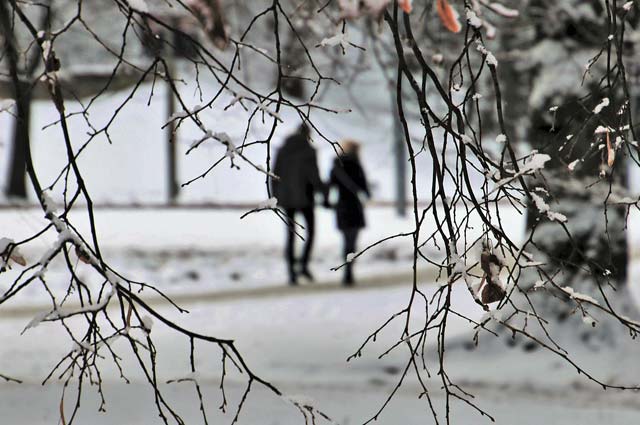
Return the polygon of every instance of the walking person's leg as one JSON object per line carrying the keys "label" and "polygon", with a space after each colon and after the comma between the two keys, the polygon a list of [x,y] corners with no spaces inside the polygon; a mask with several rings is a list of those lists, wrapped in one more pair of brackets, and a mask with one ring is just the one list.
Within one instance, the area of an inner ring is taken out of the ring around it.
{"label": "walking person's leg", "polygon": [[[344,239],[344,257],[346,260],[346,256],[351,253],[355,253],[356,249],[357,237],[359,232],[359,228],[347,228],[342,230]],[[351,285],[354,283],[353,272],[353,261],[349,262],[345,265],[345,270],[343,280],[344,285]]]}
{"label": "walking person's leg", "polygon": [[287,218],[287,230],[286,237],[285,258],[287,262],[289,277],[289,283],[293,285],[297,284],[297,277],[295,271],[295,248],[294,244],[295,240],[295,209],[291,208],[287,208],[285,211]]}
{"label": "walking person's leg", "polygon": [[313,245],[314,240],[315,228],[315,219],[314,206],[301,209],[304,216],[306,229],[306,238],[303,253],[301,260],[301,269],[300,274],[306,277],[311,280],[313,280],[313,277],[309,271],[308,265],[311,257],[311,253]]}

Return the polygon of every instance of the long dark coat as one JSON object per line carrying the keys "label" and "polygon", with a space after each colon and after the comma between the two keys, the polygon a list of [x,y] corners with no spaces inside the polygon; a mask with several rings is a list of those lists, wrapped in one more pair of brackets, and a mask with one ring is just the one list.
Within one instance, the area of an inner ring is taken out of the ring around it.
{"label": "long dark coat", "polygon": [[316,153],[303,134],[297,133],[288,137],[276,155],[273,172],[280,179],[271,179],[272,192],[277,199],[279,207],[286,208],[300,209],[315,206],[314,192],[324,192],[324,186],[319,176]]}
{"label": "long dark coat", "polygon": [[369,189],[366,178],[358,157],[354,155],[345,154],[335,160],[331,172],[329,186],[338,188],[338,201],[336,205],[337,225],[339,229],[358,228],[365,227],[366,223],[362,204],[358,195],[361,192],[370,197]]}

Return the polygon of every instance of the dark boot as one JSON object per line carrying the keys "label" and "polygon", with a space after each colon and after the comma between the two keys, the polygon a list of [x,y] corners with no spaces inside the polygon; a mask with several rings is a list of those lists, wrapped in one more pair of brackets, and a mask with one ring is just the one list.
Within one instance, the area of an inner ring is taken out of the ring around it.
{"label": "dark boot", "polygon": [[289,285],[294,286],[298,284],[297,279],[297,274],[296,274],[294,269],[290,267],[289,272]]}
{"label": "dark boot", "polygon": [[315,280],[313,276],[306,265],[303,265],[299,273],[299,274],[307,279],[311,282],[315,282],[313,281]]}
{"label": "dark boot", "polygon": [[[343,253],[345,260],[349,254],[356,252],[356,242],[359,230],[358,228],[346,228],[342,229],[344,240],[344,248]],[[343,282],[343,286],[351,286],[354,284],[353,271],[353,262],[347,262],[344,273]]]}
{"label": "dark boot", "polygon": [[353,286],[355,282],[353,276],[352,269],[349,264],[347,267],[346,265],[345,271],[342,282],[344,286]]}

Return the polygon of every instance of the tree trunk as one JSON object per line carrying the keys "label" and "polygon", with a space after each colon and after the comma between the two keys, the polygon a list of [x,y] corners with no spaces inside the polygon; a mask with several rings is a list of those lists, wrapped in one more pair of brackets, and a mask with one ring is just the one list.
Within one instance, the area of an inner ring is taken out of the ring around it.
{"label": "tree trunk", "polygon": [[27,84],[23,84],[22,90],[23,98],[16,101],[16,117],[14,126],[11,150],[11,156],[8,180],[8,184],[6,188],[6,193],[7,197],[23,199],[27,199],[26,180],[26,158],[29,139],[31,104],[32,98],[30,94],[30,89]]}
{"label": "tree trunk", "polygon": [[395,164],[395,200],[396,212],[398,216],[403,217],[407,215],[407,168],[408,156],[403,134],[403,129],[400,120],[395,90],[390,91],[391,96],[392,110],[394,111],[393,118],[393,145]]}
{"label": "tree trunk", "polygon": [[[178,175],[177,168],[177,142],[175,121],[171,120],[167,127],[166,133],[167,137],[166,150],[167,148],[167,176],[168,198],[169,203],[173,204],[177,201],[179,193]],[[171,86],[168,82],[167,87],[167,115],[169,120],[176,113],[175,97]],[[170,75],[174,75],[172,71]]]}

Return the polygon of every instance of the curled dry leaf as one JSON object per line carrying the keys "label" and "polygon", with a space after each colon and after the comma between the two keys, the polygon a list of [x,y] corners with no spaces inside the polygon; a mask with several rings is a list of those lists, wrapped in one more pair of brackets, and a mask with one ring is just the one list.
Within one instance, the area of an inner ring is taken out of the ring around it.
{"label": "curled dry leaf", "polygon": [[64,412],[64,397],[61,397],[60,403],[59,405],[60,421],[62,425],[67,425],[67,424]]}
{"label": "curled dry leaf", "polygon": [[216,47],[222,50],[228,45],[229,39],[227,26],[224,17],[224,12],[219,0],[190,0],[188,3],[195,16],[201,24],[208,37]]}
{"label": "curled dry leaf", "polygon": [[15,243],[13,239],[5,238],[0,238],[0,256],[6,259],[8,254],[8,259],[12,260],[16,263],[22,266],[26,266],[27,263],[25,257],[21,253]]}
{"label": "curled dry leaf", "polygon": [[504,289],[500,286],[487,280],[487,282],[483,287],[481,291],[480,298],[482,303],[486,305],[491,303],[500,301],[504,298],[506,294]]}
{"label": "curled dry leaf", "polygon": [[615,150],[611,143],[609,130],[606,134],[607,148],[607,163],[609,167],[613,167],[615,160]]}
{"label": "curled dry leaf", "polygon": [[481,254],[480,263],[481,267],[485,274],[486,284],[480,288],[480,300],[485,305],[502,300],[506,294],[504,289],[500,281],[499,276],[500,271],[504,265],[500,257],[491,252],[489,248],[486,246]]}
{"label": "curled dry leaf", "polygon": [[13,260],[13,261],[22,266],[26,266],[27,264],[25,257],[18,253],[15,253],[15,249],[14,251],[9,258]]}
{"label": "curled dry leaf", "polygon": [[91,260],[88,254],[83,250],[77,246],[75,248],[75,252],[79,260],[86,264],[90,264]]}
{"label": "curled dry leaf", "polygon": [[458,14],[455,10],[449,3],[447,0],[437,0],[436,5],[437,12],[444,26],[450,31],[456,33],[460,32],[461,28],[458,18]]}
{"label": "curled dry leaf", "polygon": [[[359,16],[367,15],[379,18],[391,1],[392,0],[338,0],[338,4],[342,13],[342,17],[346,19],[355,19],[361,17]],[[398,4],[405,13],[411,13],[412,9],[412,0],[399,0]]]}
{"label": "curled dry leaf", "polygon": [[406,13],[411,13],[412,11],[412,0],[400,0],[399,3],[400,8]]}

